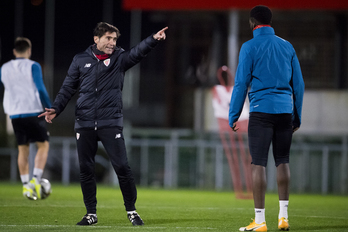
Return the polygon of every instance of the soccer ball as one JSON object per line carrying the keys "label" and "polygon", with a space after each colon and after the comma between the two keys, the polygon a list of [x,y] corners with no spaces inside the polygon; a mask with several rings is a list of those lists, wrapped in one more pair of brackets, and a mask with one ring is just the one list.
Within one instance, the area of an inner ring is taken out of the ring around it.
{"label": "soccer ball", "polygon": [[42,178],[40,182],[41,186],[41,199],[45,199],[46,198],[50,195],[52,191],[50,182],[46,179]]}

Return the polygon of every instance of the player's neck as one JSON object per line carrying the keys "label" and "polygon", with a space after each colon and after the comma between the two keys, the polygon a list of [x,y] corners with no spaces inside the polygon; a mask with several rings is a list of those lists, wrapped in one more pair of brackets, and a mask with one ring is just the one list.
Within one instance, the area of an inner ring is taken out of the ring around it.
{"label": "player's neck", "polygon": [[29,57],[25,56],[16,56],[16,59],[29,59]]}
{"label": "player's neck", "polygon": [[266,24],[262,25],[258,25],[254,27],[253,31],[260,28],[265,27],[272,27],[269,25]]}

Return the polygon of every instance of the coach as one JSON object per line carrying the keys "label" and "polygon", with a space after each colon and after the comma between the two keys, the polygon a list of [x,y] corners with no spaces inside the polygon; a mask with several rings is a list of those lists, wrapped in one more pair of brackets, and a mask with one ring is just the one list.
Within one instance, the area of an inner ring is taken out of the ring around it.
{"label": "coach", "polygon": [[94,45],[89,46],[84,52],[78,54],[74,57],[62,86],[56,97],[52,107],[42,114],[49,123],[62,112],[73,95],[79,90],[79,96],[77,100],[75,125],[76,137],[80,168],[80,178],[83,197],[87,213],[77,225],[91,225],[97,223],[96,206],[97,202],[96,198],[95,159],[99,141],[101,141],[117,174],[128,218],[133,225],[144,225],[143,221],[135,210],[135,205],[137,193],[132,173],[128,163],[123,133],[122,92],[125,72],[148,54],[160,41],[166,39],[165,28],[145,39],[128,51],[116,46],[116,42],[120,35],[119,31],[116,27],[101,21],[94,30]]}

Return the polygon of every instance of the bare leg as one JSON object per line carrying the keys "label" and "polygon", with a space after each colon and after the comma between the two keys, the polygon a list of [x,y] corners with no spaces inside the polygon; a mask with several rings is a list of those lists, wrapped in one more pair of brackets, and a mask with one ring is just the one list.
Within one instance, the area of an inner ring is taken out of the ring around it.
{"label": "bare leg", "polygon": [[277,166],[277,178],[278,190],[279,200],[289,200],[289,193],[290,175],[290,170],[289,165],[288,163],[284,163]]}
{"label": "bare leg", "polygon": [[29,155],[29,144],[25,144],[27,145],[19,145],[18,148],[18,166],[20,174],[20,175],[24,175],[29,174],[29,159],[28,161]]}
{"label": "bare leg", "polygon": [[265,207],[265,196],[267,184],[266,179],[266,168],[262,166],[252,164],[252,173],[253,189],[254,207],[260,209],[264,209]]}
{"label": "bare leg", "polygon": [[49,145],[48,141],[44,141],[46,142],[36,142],[38,149],[35,159],[35,168],[41,169],[43,170],[46,164],[47,158],[48,157]]}

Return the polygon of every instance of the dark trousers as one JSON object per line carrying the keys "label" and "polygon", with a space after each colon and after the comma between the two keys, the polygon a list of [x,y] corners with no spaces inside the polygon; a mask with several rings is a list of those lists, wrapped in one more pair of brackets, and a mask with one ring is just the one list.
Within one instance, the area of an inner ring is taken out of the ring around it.
{"label": "dark trousers", "polygon": [[76,137],[80,171],[80,179],[84,202],[87,210],[87,214],[95,214],[97,201],[96,196],[95,158],[98,147],[98,141],[101,141],[107,153],[113,167],[117,175],[124,202],[125,207],[127,211],[135,210],[135,204],[137,196],[137,192],[132,172],[128,164],[127,156],[123,134],[123,127],[113,127],[111,128],[92,130],[82,130],[80,129],[76,130]]}

